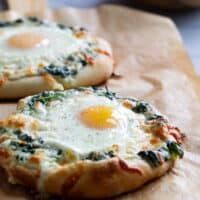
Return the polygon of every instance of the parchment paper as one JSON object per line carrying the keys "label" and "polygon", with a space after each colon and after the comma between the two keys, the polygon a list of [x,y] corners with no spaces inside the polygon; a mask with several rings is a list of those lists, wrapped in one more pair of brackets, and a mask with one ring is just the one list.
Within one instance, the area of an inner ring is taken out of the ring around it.
{"label": "parchment paper", "polygon": [[[114,49],[115,67],[115,72],[118,76],[112,77],[107,83],[108,87],[123,95],[133,96],[138,98],[147,100],[158,108],[162,113],[166,114],[173,123],[181,128],[183,132],[187,135],[184,145],[185,149],[185,154],[184,159],[177,162],[174,169],[164,176],[146,185],[135,192],[125,194],[114,199],[121,200],[196,200],[200,200],[200,100],[200,78],[196,75],[190,60],[175,26],[169,19],[154,15],[123,7],[113,6],[103,6],[98,8],[84,10],[80,10],[71,8],[65,8],[55,11],[45,10],[37,15],[41,17],[61,22],[65,24],[83,26],[87,28],[94,33],[105,38],[110,41]],[[0,174],[2,181],[0,181],[0,199],[4,200],[25,199],[30,199],[24,191],[19,187],[8,185],[3,177],[3,174]],[[2,118],[15,109],[15,104],[11,103],[2,103],[0,106],[0,117]],[[0,15],[1,18],[14,18],[19,14],[12,12]]]}

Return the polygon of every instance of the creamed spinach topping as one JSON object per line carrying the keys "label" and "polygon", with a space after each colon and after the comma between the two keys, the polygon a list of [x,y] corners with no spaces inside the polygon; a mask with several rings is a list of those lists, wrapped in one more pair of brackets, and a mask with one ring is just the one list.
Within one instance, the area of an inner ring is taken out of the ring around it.
{"label": "creamed spinach topping", "polygon": [[111,151],[101,152],[90,152],[85,158],[84,156],[84,160],[98,161],[108,159],[114,157],[115,157],[115,155],[114,151],[109,150]]}
{"label": "creamed spinach topping", "polygon": [[[10,148],[14,153],[14,155],[16,162],[23,164],[25,164],[29,158],[39,150],[45,152],[45,155],[51,159],[51,161],[59,163],[61,162],[65,162],[65,161],[69,162],[70,158],[66,158],[68,154],[65,153],[65,150],[55,146],[53,144],[49,144],[45,142],[42,138],[33,138],[32,136],[25,132],[19,129],[4,128],[0,128],[0,135],[2,134],[6,134],[11,136],[11,138],[9,141],[8,145]],[[110,150],[111,151],[97,152],[91,152],[86,155],[80,155],[80,159],[83,160],[99,161],[111,158],[115,156],[114,152]]]}
{"label": "creamed spinach topping", "polygon": [[148,103],[142,101],[138,101],[137,100],[136,105],[132,110],[136,113],[144,113],[148,112],[152,110]]}
{"label": "creamed spinach topping", "polygon": [[[15,139],[11,141],[9,145],[13,151],[19,151],[25,154],[34,154],[38,149],[42,149],[46,151],[49,156],[56,162],[70,160],[66,158],[67,154],[65,149],[62,149],[46,143],[40,138],[35,139],[27,133],[20,130],[15,130],[4,128],[0,128],[0,134],[5,134],[14,135]],[[86,88],[82,87],[61,92],[46,91],[40,94],[33,96],[27,101],[28,109],[33,110],[36,103],[39,102],[45,106],[49,106],[50,101],[62,101],[66,98],[70,98],[71,95],[79,95],[79,93],[86,91],[91,92],[91,94],[95,94],[98,96],[103,96],[111,100],[115,99],[123,101],[126,98],[116,96],[114,92],[100,88],[94,87]],[[161,165],[165,161],[174,160],[178,157],[182,158],[184,153],[181,145],[174,141],[167,140],[164,145],[159,148],[155,150],[147,150],[136,152],[136,153],[140,158],[148,163],[152,167],[157,167]],[[162,123],[165,119],[161,115],[153,113],[153,109],[145,102],[141,102],[137,100],[129,98],[129,100],[134,102],[136,106],[131,110],[134,112],[145,115],[147,121],[157,120],[155,122]],[[78,155],[79,159],[84,160],[99,161],[111,158],[116,156],[114,151],[106,151],[98,152],[94,151],[96,152],[91,152],[86,155]],[[16,154],[16,159],[24,160],[26,156],[22,158],[21,154]]]}
{"label": "creamed spinach topping", "polygon": [[[121,97],[116,95],[116,93],[111,91],[107,88],[101,88],[93,86],[94,87],[81,87],[69,90],[65,92],[47,91],[44,92],[34,96],[28,101],[28,105],[32,110],[36,102],[40,102],[46,105],[51,101],[56,100],[61,100],[65,97],[66,97],[65,93],[72,93],[76,91],[80,92],[84,91],[88,91],[95,94],[99,96],[105,97],[111,100],[115,99],[121,101],[127,99],[131,101],[136,104],[131,110],[136,113],[139,114],[143,114],[146,118],[147,121],[151,121],[155,120],[162,123],[166,121],[166,119],[162,116],[158,114],[156,114],[152,107],[146,102],[137,100],[132,98],[127,98]],[[71,69],[71,72],[68,68],[62,70],[62,68],[59,69],[52,65],[53,66],[49,66],[47,70],[51,71],[52,70],[51,74],[59,74],[60,72],[60,75],[64,76],[64,74],[77,73]]]}
{"label": "creamed spinach topping", "polygon": [[[46,20],[42,20],[34,16],[28,16],[30,17],[23,18],[19,18],[12,21],[0,21],[0,28],[8,27],[12,27],[20,25],[22,25],[27,22],[31,23],[38,26],[43,25],[50,26],[50,22],[49,24]],[[82,27],[78,28],[75,28],[71,26],[67,26],[63,24],[57,23],[56,26],[61,29],[69,29],[74,32],[81,31],[87,31],[86,29]]]}
{"label": "creamed spinach topping", "polygon": [[45,66],[41,72],[42,74],[42,71],[45,71],[52,75],[57,76],[59,76],[63,78],[70,76],[74,76],[78,74],[78,70],[79,71],[83,68],[89,64],[90,64],[86,59],[87,57],[91,57],[93,58],[97,55],[95,54],[91,54],[86,51],[84,52],[77,52],[70,55],[62,61],[66,64],[63,66],[59,66],[55,64],[51,64],[47,66]]}
{"label": "creamed spinach topping", "polygon": [[45,143],[42,138],[38,137],[39,138],[33,138],[32,136],[25,132],[19,129],[4,128],[0,128],[0,136],[1,134],[5,134],[10,135],[10,137],[8,145],[13,152],[15,152],[14,154],[16,162],[23,163],[24,163],[34,154],[39,150],[41,150],[45,152],[45,153],[52,161],[59,162],[63,159],[63,150],[54,146],[53,146],[50,144]]}
{"label": "creamed spinach topping", "polygon": [[77,69],[71,69],[66,66],[60,67],[56,66],[52,64],[50,64],[50,65],[43,68],[50,74],[55,76],[59,76],[63,78],[67,77],[68,76],[73,76],[77,74],[78,73]]}
{"label": "creamed spinach topping", "polygon": [[20,19],[17,19],[13,21],[0,21],[0,28],[2,28],[12,26],[16,26],[21,24],[25,21],[24,20],[19,18]]}
{"label": "creamed spinach topping", "polygon": [[101,88],[93,86],[92,88],[91,86],[92,91],[99,96],[103,96],[111,100],[116,99],[120,98],[116,96],[116,93],[111,91],[107,88],[103,89],[105,88]]}
{"label": "creamed spinach topping", "polygon": [[163,162],[163,161],[174,160],[178,157],[182,158],[184,154],[183,150],[180,144],[179,144],[174,141],[168,141],[170,140],[166,141],[166,146],[164,147],[160,147],[160,148],[156,150],[152,150],[140,151],[138,154],[141,158],[142,159],[146,161],[151,167],[156,167],[160,166]]}
{"label": "creamed spinach topping", "polygon": [[[109,99],[111,100],[115,99],[121,101],[128,100],[134,103],[135,105],[131,110],[136,113],[139,114],[143,114],[146,118],[147,121],[151,121],[155,120],[159,122],[159,123],[166,122],[166,119],[162,116],[158,114],[156,114],[152,107],[151,107],[149,103],[132,98],[127,98],[121,97],[116,95],[116,93],[111,91],[107,88],[99,88],[94,86],[90,88],[92,89],[87,88],[92,91],[99,96],[104,96]],[[83,90],[85,89],[84,87]]]}
{"label": "creamed spinach topping", "polygon": [[50,101],[59,100],[61,101],[65,95],[63,95],[65,94],[61,92],[45,91],[37,95],[31,97],[31,99],[27,102],[29,103],[27,103],[30,108],[30,109],[34,109],[34,106],[36,102],[40,102],[44,105],[47,105]]}

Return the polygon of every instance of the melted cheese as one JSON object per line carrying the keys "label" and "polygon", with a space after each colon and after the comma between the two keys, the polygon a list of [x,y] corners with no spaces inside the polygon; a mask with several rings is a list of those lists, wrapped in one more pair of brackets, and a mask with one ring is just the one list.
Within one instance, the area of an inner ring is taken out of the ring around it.
{"label": "melted cheese", "polygon": [[[45,142],[65,150],[69,150],[70,149],[78,155],[83,155],[93,151],[104,151],[113,149],[113,145],[117,145],[119,148],[119,153],[124,155],[131,151],[133,153],[140,149],[143,144],[147,141],[150,134],[145,133],[140,126],[140,121],[144,120],[144,115],[138,115],[123,106],[123,105],[116,101],[111,101],[104,97],[97,97],[93,95],[80,96],[75,98],[68,98],[60,103],[59,101],[53,103],[48,110],[42,111],[43,109],[40,108],[39,116],[40,120],[48,121],[48,129],[36,133],[43,138]],[[83,119],[79,119],[81,115]],[[131,141],[132,151],[130,146]],[[128,143],[129,147],[127,147]]]}
{"label": "melted cheese", "polygon": [[[41,67],[45,62],[45,66],[52,64],[59,66],[65,66],[65,59],[72,53],[81,51],[83,49],[90,48],[88,45],[88,38],[81,39],[77,39],[72,30],[68,29],[63,30],[59,28],[54,24],[44,25],[37,26],[28,24],[27,25],[25,21],[24,24],[20,26],[9,27],[5,27],[2,35],[0,35],[0,73],[6,74],[7,77],[12,80],[20,78],[25,76],[30,75],[29,69],[31,68],[33,73],[31,75],[37,75],[41,73]],[[90,38],[90,42],[95,40]]]}

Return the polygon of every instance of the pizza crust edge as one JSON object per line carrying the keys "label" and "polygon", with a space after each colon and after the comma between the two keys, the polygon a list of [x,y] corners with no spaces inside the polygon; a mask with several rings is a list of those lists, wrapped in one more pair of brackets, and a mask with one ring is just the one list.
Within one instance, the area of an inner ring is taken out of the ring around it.
{"label": "pizza crust edge", "polygon": [[[171,169],[175,162],[171,160],[162,164],[162,165],[156,168],[151,168],[147,163],[143,162],[136,166],[132,167],[126,169],[122,167],[121,162],[118,158],[111,159],[99,162],[92,162],[84,161],[63,167],[49,174],[43,183],[44,185],[44,190],[43,192],[48,194],[57,195],[68,198],[86,198],[93,199],[106,198],[118,195],[123,193],[132,191],[152,180],[165,174],[169,170]],[[37,186],[38,176],[39,176],[37,171],[28,171],[26,168],[18,166],[7,171],[13,178],[26,187],[27,186],[33,190],[36,190]]]}
{"label": "pizza crust edge", "polygon": [[[117,156],[109,159],[95,162],[88,160],[79,161],[70,164],[64,165],[52,171],[43,179],[39,179],[41,173],[39,168],[36,170],[27,169],[26,167],[20,167],[16,165],[8,168],[12,151],[2,152],[0,148],[1,165],[7,172],[10,182],[19,183],[36,191],[42,192],[65,197],[86,198],[94,198],[94,199],[110,197],[127,192],[132,191],[152,180],[165,174],[169,170],[171,169],[177,159],[171,159],[167,161],[163,160],[162,164],[156,167],[151,167],[146,161],[142,160],[138,161],[131,166],[130,166],[122,159]],[[167,123],[171,127],[164,133],[167,138],[172,137],[174,142],[175,141],[181,144],[184,136],[178,128],[171,126]],[[11,123],[12,116],[15,117],[15,115],[11,115],[11,117],[1,121],[0,126],[6,126],[8,122]],[[12,125],[20,127],[23,123],[23,119],[17,118]],[[39,190],[38,185],[42,185],[41,190]],[[18,105],[20,108],[20,101]],[[176,133],[173,135],[170,133]],[[42,160],[38,161],[42,163]]]}
{"label": "pizza crust edge", "polygon": [[80,86],[87,86],[98,85],[106,81],[111,75],[113,71],[114,67],[113,63],[112,50],[110,44],[106,40],[99,38],[95,38],[98,42],[100,49],[102,49],[105,51],[98,53],[97,57],[93,61],[93,65],[87,66],[78,73],[72,82],[68,83],[61,81],[56,80],[56,77],[49,74],[48,73],[41,75],[26,77],[16,80],[8,80],[5,78],[0,78],[0,98],[17,98],[31,95],[47,90],[61,90],[79,87]]}
{"label": "pizza crust edge", "polygon": [[[101,198],[105,198],[113,196],[134,190],[146,183],[148,181],[160,176],[164,174],[172,167],[174,162],[170,161],[165,163],[159,167],[155,169],[150,168],[146,163],[142,163],[139,165],[132,168],[130,167],[127,171],[122,168],[120,159],[116,158],[117,159],[113,159],[99,163],[84,163],[81,167],[81,164],[75,171],[71,170],[70,175],[66,173],[70,169],[63,169],[57,172],[50,175],[45,184],[48,192],[50,192],[56,189],[57,191],[61,192],[60,195],[67,197],[73,197],[77,198],[81,196],[85,198],[94,198],[96,199]],[[64,184],[60,184],[60,180],[58,181],[58,177],[62,177],[63,180],[64,175],[71,178],[71,183],[67,177],[63,183]],[[79,175],[79,168],[83,167],[83,173]],[[54,183],[52,186],[49,182]]]}

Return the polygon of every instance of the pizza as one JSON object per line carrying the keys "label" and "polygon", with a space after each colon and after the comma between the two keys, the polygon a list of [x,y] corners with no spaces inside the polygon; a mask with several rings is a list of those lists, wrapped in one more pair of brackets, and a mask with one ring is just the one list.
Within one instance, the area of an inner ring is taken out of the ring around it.
{"label": "pizza", "polygon": [[182,158],[184,153],[181,144],[184,136],[178,128],[169,124],[168,120],[147,102],[138,100],[131,97],[126,98],[118,96],[113,92],[107,89],[92,87],[87,88],[81,87],[79,88],[62,91],[45,91],[39,94],[21,99],[18,104],[16,112],[0,122],[0,165],[7,173],[9,182],[13,184],[20,184],[42,195],[63,197],[66,198],[103,198],[118,195],[138,188],[147,182],[166,173],[174,164],[178,158]]}
{"label": "pizza", "polygon": [[61,24],[52,23],[34,17],[30,17],[17,20],[0,22],[0,98],[13,98],[22,97],[35,94],[47,90],[62,90],[70,88],[74,88],[80,86],[87,86],[96,85],[101,83],[108,79],[113,70],[113,61],[111,48],[108,42],[103,39],[96,37],[91,34],[84,28],[79,28],[68,26]]}

